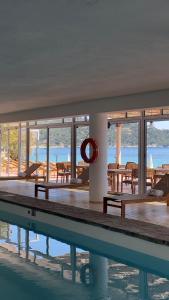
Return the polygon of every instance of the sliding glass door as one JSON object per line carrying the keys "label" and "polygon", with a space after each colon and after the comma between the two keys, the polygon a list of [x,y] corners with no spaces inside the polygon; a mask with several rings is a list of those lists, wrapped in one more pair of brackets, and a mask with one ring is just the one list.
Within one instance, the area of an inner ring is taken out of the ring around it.
{"label": "sliding glass door", "polygon": [[61,128],[49,128],[49,178],[50,182],[52,180],[56,181],[57,175],[57,171],[56,164],[62,162],[69,170],[71,166],[71,127],[63,127]]}
{"label": "sliding glass door", "polygon": [[129,193],[138,193],[139,187],[139,122],[117,122],[119,123],[114,123],[109,126],[108,135],[108,168],[113,171],[109,171],[109,181],[110,187],[113,191]]}
{"label": "sliding glass door", "polygon": [[78,165],[83,163],[82,158],[80,152],[80,148],[82,143],[85,139],[89,137],[89,126],[77,126],[76,129],[76,164]]}
{"label": "sliding glass door", "polygon": [[29,165],[30,165],[35,162],[41,163],[41,165],[38,169],[37,174],[42,175],[47,175],[47,128],[37,128],[35,129],[30,129],[29,136]]}
{"label": "sliding glass door", "polygon": [[[154,184],[161,179],[164,175],[164,174],[169,173],[169,154],[168,156],[169,150],[169,120],[150,120],[152,121],[147,121],[147,141],[146,162],[146,166],[148,171],[149,169],[152,173],[153,178],[152,181],[152,185]],[[151,187],[147,186],[147,189]]]}

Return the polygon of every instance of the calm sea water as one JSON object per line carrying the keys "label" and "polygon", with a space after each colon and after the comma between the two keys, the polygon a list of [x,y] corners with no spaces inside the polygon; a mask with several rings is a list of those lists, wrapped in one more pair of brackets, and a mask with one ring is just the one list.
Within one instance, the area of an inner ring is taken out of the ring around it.
{"label": "calm sea water", "polygon": [[[157,167],[163,165],[161,164],[169,163],[169,148],[167,147],[148,147],[147,150],[147,156],[148,164],[153,164],[153,167]],[[51,148],[50,151],[50,161],[53,162],[70,161],[70,148],[66,147],[68,148]],[[127,161],[131,161],[138,162],[138,148],[134,147],[122,147],[121,153],[122,163],[124,165]],[[30,160],[33,161],[46,161],[46,149],[44,148],[41,148],[37,149],[33,149],[30,155]],[[114,162],[115,160],[116,153],[116,149],[112,147],[108,149],[108,162]],[[80,153],[80,148],[77,148],[77,161],[81,161],[82,159]]]}

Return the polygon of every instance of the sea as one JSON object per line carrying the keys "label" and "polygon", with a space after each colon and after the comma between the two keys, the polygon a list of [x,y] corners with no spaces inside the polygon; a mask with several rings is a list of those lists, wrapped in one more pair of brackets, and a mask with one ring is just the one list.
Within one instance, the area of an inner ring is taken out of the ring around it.
{"label": "sea", "polygon": [[[158,167],[162,165],[163,164],[169,164],[169,147],[147,147],[147,165],[150,167]],[[70,147],[51,147],[49,153],[49,161],[51,162],[55,162],[70,161],[71,157],[71,151]],[[124,164],[129,161],[138,163],[138,148],[136,147],[121,147],[121,163]],[[46,158],[47,154],[46,148],[37,148],[39,149],[33,148],[30,154],[30,159],[31,161],[35,161],[46,162]],[[116,148],[114,147],[109,147],[107,156],[108,158],[108,163],[115,162],[116,152]],[[77,163],[82,160],[80,153],[80,147],[77,147],[76,154],[77,159]]]}

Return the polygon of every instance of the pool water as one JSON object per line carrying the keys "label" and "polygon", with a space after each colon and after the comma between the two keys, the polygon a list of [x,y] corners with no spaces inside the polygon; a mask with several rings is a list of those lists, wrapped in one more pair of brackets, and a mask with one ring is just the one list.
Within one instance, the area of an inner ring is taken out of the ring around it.
{"label": "pool water", "polygon": [[44,230],[40,229],[38,223],[31,223],[28,221],[10,214],[0,212],[0,277],[1,287],[0,291],[1,299],[8,300],[8,299],[27,300],[36,299],[81,300],[86,299],[95,300],[108,300],[113,299],[118,300],[129,299],[134,300],[169,299],[169,269],[166,262],[166,268],[163,274],[163,267],[160,267],[161,261],[156,260],[155,264],[153,258],[149,258],[149,267],[145,269],[145,262],[142,256],[139,260],[137,254],[135,263],[129,259],[127,250],[124,259],[119,259],[118,252],[110,249],[107,250],[94,241],[90,249],[88,241],[83,242],[83,246],[80,245],[79,240],[72,240],[68,232],[64,232],[58,228],[51,228],[47,225],[43,225]]}

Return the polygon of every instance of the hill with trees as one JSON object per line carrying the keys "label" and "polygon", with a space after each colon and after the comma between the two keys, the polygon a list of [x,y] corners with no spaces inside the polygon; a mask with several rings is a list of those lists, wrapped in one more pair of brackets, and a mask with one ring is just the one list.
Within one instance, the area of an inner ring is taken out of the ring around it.
{"label": "hill with trees", "polygon": [[[163,147],[169,146],[169,130],[161,129],[156,128],[153,124],[152,124],[147,127],[147,145],[150,146],[165,146]],[[127,146],[125,147],[137,146],[138,144],[139,129],[137,123],[130,123],[128,124],[123,124],[122,127],[121,142],[122,146]],[[52,129],[52,133],[50,136],[50,145],[53,146],[64,146],[66,147],[70,146],[71,141],[70,134],[70,128],[66,128],[59,129],[61,128],[58,128]],[[82,141],[86,138],[88,137],[89,131],[88,126],[84,126],[82,127],[78,127],[77,130],[77,146],[80,146]],[[110,128],[108,130],[107,136],[108,142],[108,146],[115,146],[116,142],[116,127],[113,123]],[[43,139],[45,136],[45,132],[42,131],[42,133],[40,136],[41,144],[43,144]]]}

